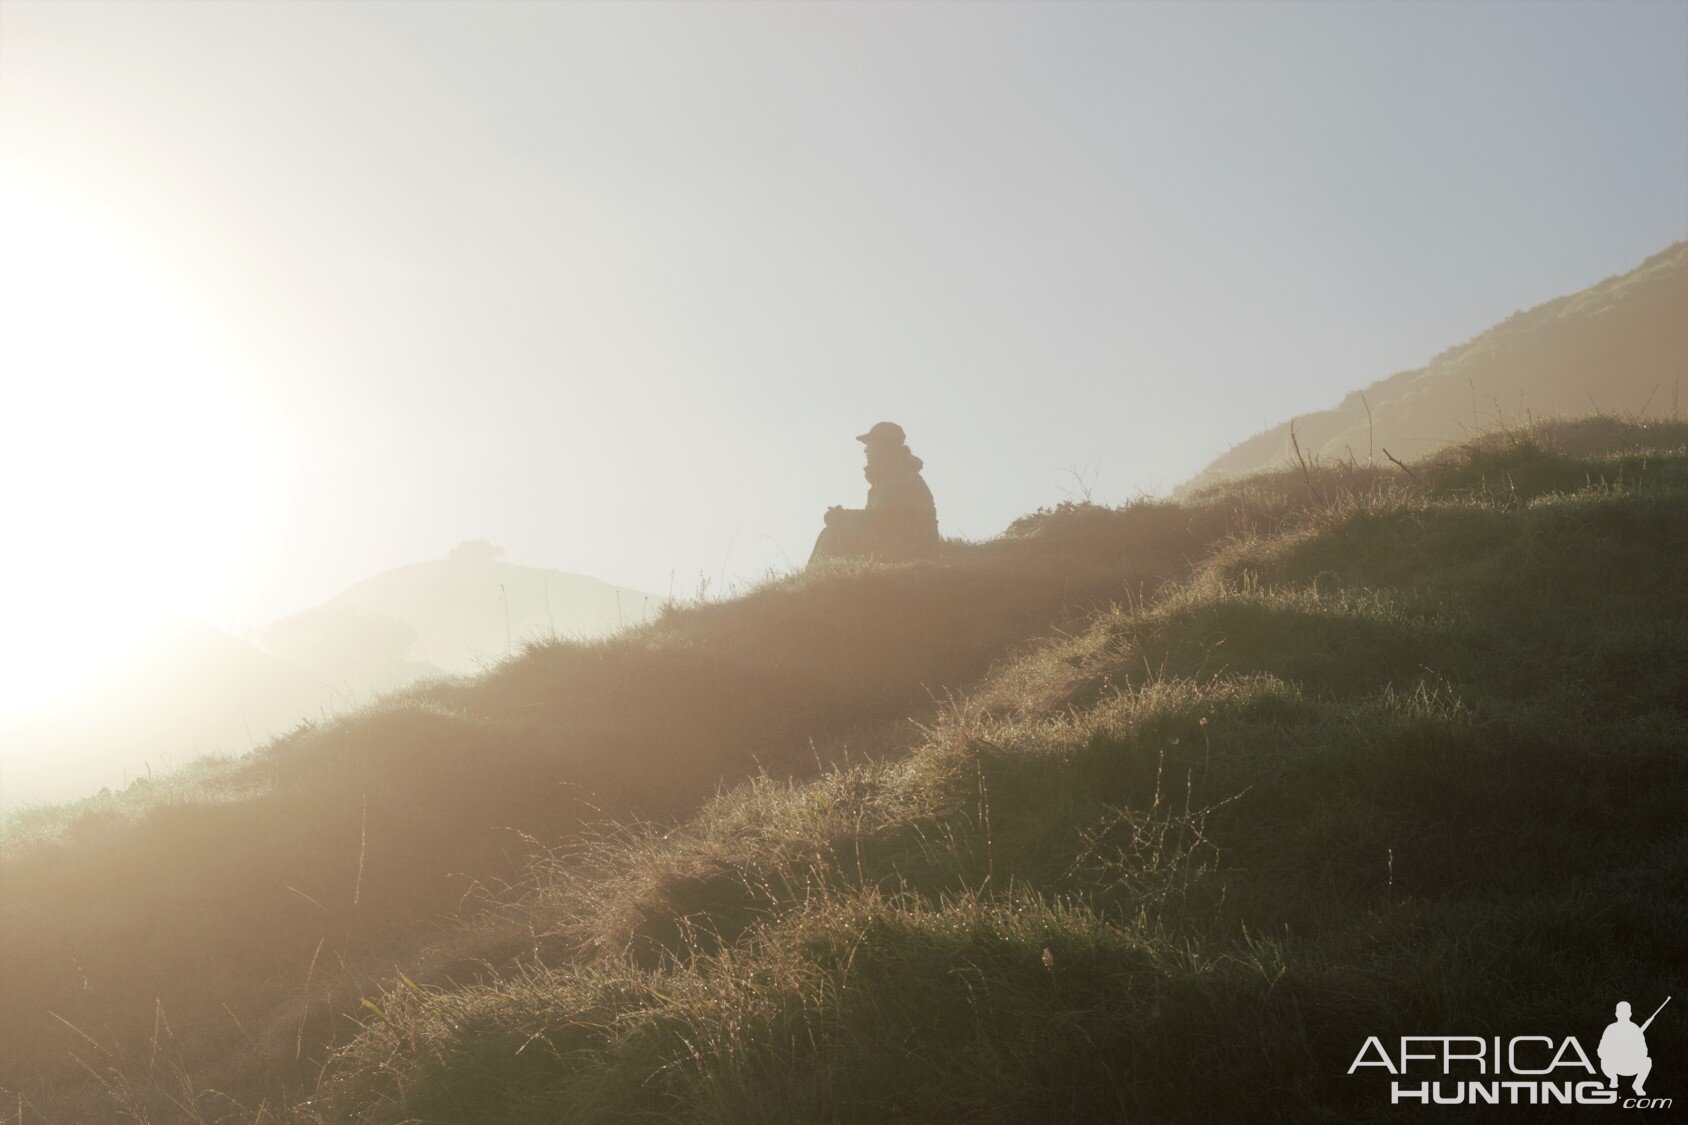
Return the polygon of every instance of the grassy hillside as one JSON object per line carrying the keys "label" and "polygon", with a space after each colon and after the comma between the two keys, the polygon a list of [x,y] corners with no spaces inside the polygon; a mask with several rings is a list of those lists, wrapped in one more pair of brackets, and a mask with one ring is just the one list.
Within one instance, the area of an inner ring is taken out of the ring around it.
{"label": "grassy hillside", "polygon": [[[929,565],[815,571],[722,603],[684,608],[609,642],[539,646],[483,677],[424,688],[234,764],[10,824],[0,909],[0,1057],[23,1119],[493,1121],[1357,1120],[1388,1115],[1378,1080],[1344,1075],[1366,1035],[1552,1033],[1597,1038],[1616,996],[1646,1007],[1688,985],[1688,839],[1680,824],[1688,765],[1688,426],[1592,421],[1496,435],[1402,470],[1317,465],[1118,510],[1066,504]],[[1662,1020],[1650,1034],[1654,1058],[1682,1057],[1688,1022]]]}
{"label": "grassy hillside", "polygon": [[[1295,441],[1306,456],[1387,465],[1386,452],[1407,461],[1424,456],[1446,443],[1466,439],[1494,427],[1598,412],[1618,419],[1683,419],[1688,408],[1688,372],[1682,362],[1688,347],[1688,243],[1677,243],[1654,255],[1628,273],[1514,315],[1470,341],[1440,353],[1424,368],[1395,374],[1350,394],[1333,409],[1299,417],[1293,421]],[[1296,458],[1288,421],[1240,443],[1213,462],[1187,487],[1198,487],[1257,471],[1281,469]]]}
{"label": "grassy hillside", "polygon": [[[1365,1035],[1562,1031],[1597,1036],[1613,995],[1666,996],[1688,983],[1688,840],[1680,826],[1688,720],[1688,447],[1688,427],[1652,428],[1646,441],[1672,451],[1573,459],[1541,441],[1589,442],[1587,428],[1488,442],[1418,468],[1418,482],[1361,472],[1267,478],[1193,499],[1186,512],[1227,510],[1238,532],[1160,597],[1118,606],[1008,665],[946,713],[908,757],[790,785],[766,781],[726,793],[678,832],[619,840],[541,861],[528,888],[488,909],[463,939],[532,942],[532,952],[448,985],[402,981],[368,1006],[361,1035],[331,1060],[321,1110],[395,1121],[621,1119],[788,1120],[1357,1120],[1387,1105],[1375,1081],[1344,1076]],[[1055,535],[1138,515],[1074,509],[1032,522]],[[1681,1024],[1655,1030],[1654,1057],[1681,1057]]]}
{"label": "grassy hillside", "polygon": [[472,889],[521,877],[534,838],[553,842],[615,818],[684,816],[725,786],[754,775],[809,776],[836,758],[899,752],[916,736],[909,717],[932,717],[943,699],[983,676],[1004,653],[1127,588],[1151,590],[1197,549],[1192,532],[1111,541],[1072,546],[1033,537],[956,548],[936,565],[887,569],[842,567],[767,585],[731,602],[673,608],[651,623],[599,642],[538,644],[480,677],[427,684],[326,724],[306,724],[260,752],[72,804],[7,817],[0,873],[0,1083],[55,1120],[95,1120],[112,1107],[76,1058],[156,1062],[158,1035],[167,1027],[197,1086],[260,1093],[310,1076],[328,1044],[345,1038],[360,996],[413,957]]}

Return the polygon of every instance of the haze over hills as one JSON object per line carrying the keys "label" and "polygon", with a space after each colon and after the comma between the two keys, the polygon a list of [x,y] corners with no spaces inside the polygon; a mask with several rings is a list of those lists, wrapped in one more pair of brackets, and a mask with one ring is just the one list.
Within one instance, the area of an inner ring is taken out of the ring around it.
{"label": "haze over hills", "polygon": [[190,618],[179,617],[160,629],[128,659],[71,703],[17,720],[0,715],[0,806],[81,797],[139,776],[164,773],[208,753],[243,753],[293,728],[374,701],[379,695],[429,677],[474,672],[515,652],[527,641],[555,637],[587,640],[645,620],[668,600],[578,574],[502,562],[499,549],[480,540],[463,543],[446,558],[412,564],[363,580],[325,602],[262,627],[249,640]]}
{"label": "haze over hills", "polygon": [[316,669],[343,684],[364,690],[385,690],[432,672],[469,673],[518,650],[524,642],[555,637],[591,639],[649,619],[668,599],[579,574],[502,562],[503,550],[482,539],[461,543],[444,558],[407,565],[361,581],[325,602],[278,620],[258,631],[257,640],[266,649]]}
{"label": "haze over hills", "polygon": [[19,717],[0,716],[0,808],[13,804],[80,797],[146,775],[161,775],[203,754],[245,751],[291,729],[304,719],[318,717],[347,703],[308,668],[270,654],[233,635],[185,616],[169,621],[82,698],[42,714]]}
{"label": "haze over hills", "polygon": [[0,0],[0,1125],[1314,1125],[1591,1119],[1584,1107],[1683,1110],[1688,1066],[1688,0],[1659,3],[585,4]]}
{"label": "haze over hills", "polygon": [[[425,678],[234,758],[8,818],[0,842],[0,1084],[28,1122],[97,1120],[114,1105],[141,1120],[273,1121],[838,1120],[1240,1120],[1278,1088],[1299,1119],[1362,1119],[1384,1093],[1343,1073],[1366,1035],[1416,1034],[1482,1012],[1502,1027],[1577,1029],[1610,1000],[1593,979],[1652,997],[1681,992],[1683,699],[1688,424],[1604,417],[1508,429],[1399,466],[1341,458],[1120,508],[1069,502],[913,565],[840,562],[785,576],[729,600],[667,604],[587,579],[503,563],[484,540],[375,577],[260,632],[268,652],[214,645],[188,674],[160,663],[140,697],[205,699],[231,670],[325,669],[315,684],[406,684],[434,670],[502,661],[478,675]],[[1521,317],[1437,362],[1479,370],[1489,355],[1552,371],[1642,362],[1639,332],[1688,358],[1662,307],[1683,271],[1680,246],[1634,275]],[[1192,1082],[1186,1061],[1200,1054],[1237,1082]],[[1656,1033],[1661,1053],[1683,1047],[1675,1025]],[[1594,826],[1568,857],[1565,826]]]}
{"label": "haze over hills", "polygon": [[1381,463],[1387,453],[1409,462],[1443,445],[1496,425],[1597,412],[1623,418],[1680,416],[1688,385],[1688,242],[1679,242],[1654,255],[1632,271],[1516,314],[1466,343],[1445,350],[1424,367],[1391,375],[1345,397],[1336,407],[1279,424],[1236,445],[1182,487],[1186,489],[1261,470],[1280,468],[1294,457],[1290,426],[1305,456]]}
{"label": "haze over hills", "polygon": [[[1597,1034],[1615,987],[1651,998],[1683,992],[1684,855],[1680,827],[1688,594],[1676,573],[1688,532],[1688,425],[1594,419],[1500,435],[1400,469],[1341,465],[1278,472],[1174,502],[1063,505],[917,565],[825,565],[721,602],[682,605],[600,642],[541,642],[483,675],[428,682],[229,762],[10,820],[0,855],[0,1085],[25,1121],[403,1122],[1241,1120],[1259,1116],[1261,1090],[1277,1090],[1284,1120],[1388,1119],[1385,1083],[1346,1072],[1364,1038],[1468,1027]],[[1660,1058],[1682,1052],[1682,1024],[1659,1024],[1650,1041]]]}

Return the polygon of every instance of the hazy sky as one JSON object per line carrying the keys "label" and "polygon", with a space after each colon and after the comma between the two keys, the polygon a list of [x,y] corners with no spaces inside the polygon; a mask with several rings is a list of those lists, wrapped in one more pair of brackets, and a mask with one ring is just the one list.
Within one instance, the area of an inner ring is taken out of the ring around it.
{"label": "hazy sky", "polygon": [[523,563],[581,571],[660,593],[804,560],[828,503],[861,503],[860,448],[851,437],[882,418],[905,425],[951,535],[990,536],[1023,511],[1062,499],[1063,466],[1091,466],[1108,502],[1174,486],[1234,441],[1432,355],[1522,307],[1620,273],[1688,231],[1688,3],[1047,4],[19,3],[0,4],[0,149],[4,165],[4,429],[9,582],[58,619],[70,607],[142,600],[237,626],[305,605],[371,573],[486,536]]}

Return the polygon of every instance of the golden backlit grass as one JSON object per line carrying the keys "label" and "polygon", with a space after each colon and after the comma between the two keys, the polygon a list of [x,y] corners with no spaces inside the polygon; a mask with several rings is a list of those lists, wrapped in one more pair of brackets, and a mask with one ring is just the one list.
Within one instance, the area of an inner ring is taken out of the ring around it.
{"label": "golden backlit grass", "polygon": [[[539,646],[481,678],[430,685],[277,744],[186,789],[121,794],[91,823],[37,816],[4,868],[5,1080],[28,1116],[419,1121],[1232,1119],[1272,1106],[1284,1119],[1354,1120],[1381,1104],[1375,1086],[1343,1075],[1365,1034],[1598,1029],[1611,994],[1680,992],[1688,858],[1679,828],[1688,709],[1688,427],[1593,420],[1495,436],[1412,467],[1306,464],[1169,503],[1061,506],[927,566],[830,568],[687,609],[607,643]],[[1662,1023],[1655,1055],[1683,1046]]]}

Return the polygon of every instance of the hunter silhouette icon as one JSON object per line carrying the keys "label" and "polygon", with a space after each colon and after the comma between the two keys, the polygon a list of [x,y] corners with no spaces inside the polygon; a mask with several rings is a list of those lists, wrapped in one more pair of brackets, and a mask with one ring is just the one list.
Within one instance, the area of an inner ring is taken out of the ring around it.
{"label": "hunter silhouette icon", "polygon": [[1644,1034],[1647,1028],[1672,997],[1668,997],[1639,1028],[1631,1020],[1631,1005],[1626,1001],[1618,1002],[1615,1009],[1616,1019],[1605,1029],[1598,1047],[1601,1069],[1608,1078],[1612,1088],[1617,1088],[1620,1075],[1633,1075],[1633,1088],[1636,1095],[1645,1095],[1644,1083],[1652,1067]]}

